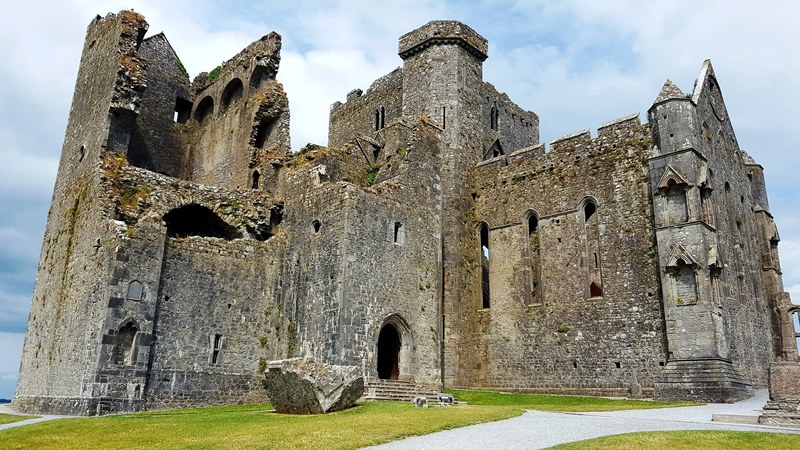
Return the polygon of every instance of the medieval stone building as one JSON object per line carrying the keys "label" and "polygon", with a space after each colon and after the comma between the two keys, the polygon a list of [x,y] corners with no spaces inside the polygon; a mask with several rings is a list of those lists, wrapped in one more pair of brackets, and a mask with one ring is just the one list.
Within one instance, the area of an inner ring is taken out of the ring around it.
{"label": "medieval stone building", "polygon": [[456,387],[724,401],[739,399],[768,384],[768,366],[782,357],[789,385],[798,366],[790,300],[783,291],[777,253],[778,235],[769,210],[762,168],[738,146],[711,63],[705,62],[691,94],[667,81],[642,123],[637,114],[625,118],[554,140],[548,152],[539,141],[539,116],[523,109],[482,79],[482,65],[488,54],[487,40],[459,22],[434,21],[399,38],[401,67],[375,81],[367,91],[355,90],[331,107],[328,147],[310,145],[295,155],[290,152],[288,99],[277,79],[281,41],[275,32],[263,37],[218,68],[191,81],[163,33],[144,39],[147,23],[133,11],[95,18],[88,28],[40,262],[14,405],[23,411],[85,414],[266,400],[262,373],[268,360],[308,354],[323,362],[360,366],[372,396]]}

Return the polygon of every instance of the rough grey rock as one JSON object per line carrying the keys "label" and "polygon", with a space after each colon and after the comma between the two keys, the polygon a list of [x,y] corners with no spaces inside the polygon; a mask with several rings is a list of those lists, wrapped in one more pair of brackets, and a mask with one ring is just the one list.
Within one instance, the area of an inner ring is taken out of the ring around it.
{"label": "rough grey rock", "polygon": [[364,380],[357,366],[349,366],[333,365],[317,362],[312,358],[294,358],[282,360],[271,361],[265,373],[266,381],[265,385],[271,402],[277,412],[289,414],[319,414],[343,410],[353,405],[357,399],[361,397],[364,391]]}

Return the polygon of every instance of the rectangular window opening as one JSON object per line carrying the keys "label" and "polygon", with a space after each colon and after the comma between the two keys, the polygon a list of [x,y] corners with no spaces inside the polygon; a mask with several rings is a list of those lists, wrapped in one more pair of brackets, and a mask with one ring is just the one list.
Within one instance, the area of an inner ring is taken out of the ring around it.
{"label": "rectangular window opening", "polygon": [[173,121],[177,123],[186,123],[190,119],[193,103],[185,99],[180,97],[176,97],[175,109],[173,116]]}

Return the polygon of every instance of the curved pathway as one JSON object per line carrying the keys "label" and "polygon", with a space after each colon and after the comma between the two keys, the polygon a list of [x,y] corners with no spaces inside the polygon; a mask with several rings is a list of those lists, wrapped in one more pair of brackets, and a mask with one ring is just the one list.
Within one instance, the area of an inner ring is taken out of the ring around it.
{"label": "curved pathway", "polygon": [[[0,425],[0,431],[10,428],[51,420],[63,418],[73,418],[78,416],[49,415],[41,415],[34,418],[11,423],[3,424]],[[25,414],[14,411],[9,404],[0,404],[0,413],[12,415],[31,415],[29,414]]]}
{"label": "curved pathway", "polygon": [[708,404],[703,406],[606,412],[576,413],[567,413],[536,411],[527,411],[521,416],[515,418],[439,432],[423,436],[412,437],[371,448],[396,450],[425,448],[448,449],[538,449],[564,443],[623,433],[648,431],[689,430],[716,430],[800,433],[800,430],[759,425],[735,424],[712,422],[712,414],[754,415],[760,412],[768,397],[766,390],[761,390],[752,398],[732,404]]}

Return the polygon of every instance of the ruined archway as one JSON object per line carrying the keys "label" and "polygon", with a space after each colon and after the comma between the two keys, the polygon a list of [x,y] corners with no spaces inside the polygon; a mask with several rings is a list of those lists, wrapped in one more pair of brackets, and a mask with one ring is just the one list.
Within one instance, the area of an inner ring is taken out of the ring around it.
{"label": "ruined archway", "polygon": [[193,236],[214,237],[228,240],[242,238],[241,232],[226,222],[210,209],[204,206],[196,204],[189,204],[174,209],[165,214],[163,218],[167,226],[167,235],[171,237],[184,237]]}
{"label": "ruined archway", "polygon": [[388,323],[380,330],[378,341],[378,359],[377,364],[378,378],[395,380],[399,379],[400,371],[400,359],[401,341],[400,334],[393,324]]}

